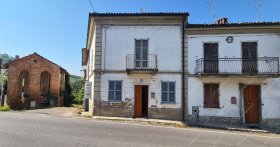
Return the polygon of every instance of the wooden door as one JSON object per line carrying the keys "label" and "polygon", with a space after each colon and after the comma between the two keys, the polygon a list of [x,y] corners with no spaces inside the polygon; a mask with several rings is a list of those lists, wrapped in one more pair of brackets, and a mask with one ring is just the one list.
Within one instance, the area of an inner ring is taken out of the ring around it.
{"label": "wooden door", "polygon": [[204,43],[204,73],[218,73],[218,43]]}
{"label": "wooden door", "polygon": [[245,73],[256,73],[258,72],[257,59],[257,42],[242,42],[242,72]]}
{"label": "wooden door", "polygon": [[142,86],[140,85],[135,85],[135,98],[134,111],[134,115],[135,119],[137,117],[142,117]]}
{"label": "wooden door", "polygon": [[260,103],[259,90],[259,86],[255,85],[249,85],[251,86],[246,86],[244,89],[244,107],[245,119],[245,123],[249,123],[258,124],[260,119]]}

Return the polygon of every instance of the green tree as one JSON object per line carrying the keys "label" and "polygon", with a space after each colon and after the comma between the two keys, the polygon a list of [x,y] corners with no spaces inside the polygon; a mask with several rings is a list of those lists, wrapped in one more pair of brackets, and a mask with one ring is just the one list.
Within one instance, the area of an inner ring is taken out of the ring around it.
{"label": "green tree", "polygon": [[71,96],[72,102],[73,102],[77,104],[82,104],[83,102],[84,92],[83,83],[84,85],[83,79],[79,76],[71,75],[70,80],[71,94],[70,98]]}
{"label": "green tree", "polygon": [[4,54],[0,54],[1,65],[4,64],[5,64],[14,60],[15,59],[11,56],[5,53]]}

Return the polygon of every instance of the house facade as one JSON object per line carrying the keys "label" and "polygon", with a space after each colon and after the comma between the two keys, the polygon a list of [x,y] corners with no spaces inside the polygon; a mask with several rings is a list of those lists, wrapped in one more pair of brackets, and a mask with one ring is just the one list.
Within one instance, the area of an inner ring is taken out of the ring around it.
{"label": "house facade", "polygon": [[182,62],[187,58],[183,55],[185,48],[184,29],[187,22],[188,13],[90,13],[89,20],[87,42],[86,48],[83,49],[83,64],[85,67],[86,90],[87,88],[85,95],[89,100],[89,110],[93,115],[98,116],[132,117],[134,118],[141,117],[179,120],[183,119],[185,113],[184,108],[185,101],[184,100],[183,80],[184,67]]}
{"label": "house facade", "polygon": [[1,66],[8,70],[8,74],[7,101],[8,105],[13,109],[19,109],[23,107],[27,108],[31,108],[41,106],[63,106],[65,100],[64,98],[65,88],[69,81],[69,75],[67,71],[56,64],[43,57],[36,53],[20,58],[18,57],[14,60]]}
{"label": "house facade", "polygon": [[272,127],[280,128],[280,89],[279,68],[280,46],[280,23],[242,23],[234,24],[228,23],[224,20],[220,23],[208,25],[198,24],[188,24],[186,31],[188,38],[188,73],[189,71],[188,82],[189,85],[188,94],[189,123],[202,123],[206,122],[236,124],[243,124],[247,125],[254,124]]}

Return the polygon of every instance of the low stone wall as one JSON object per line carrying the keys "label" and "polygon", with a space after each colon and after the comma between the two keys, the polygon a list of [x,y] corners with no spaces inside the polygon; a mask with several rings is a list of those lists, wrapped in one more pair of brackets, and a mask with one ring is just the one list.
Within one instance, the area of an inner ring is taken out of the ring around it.
{"label": "low stone wall", "polygon": [[262,119],[262,123],[261,121],[262,126],[267,127],[265,128],[275,129],[279,131],[280,133],[280,119],[269,119],[265,118],[267,119]]}
{"label": "low stone wall", "polygon": [[188,119],[187,123],[192,125],[196,125],[197,124],[201,125],[208,123],[222,124],[235,125],[240,125],[241,123],[241,119],[238,117],[229,117],[213,116],[199,116],[197,119],[197,117],[193,115],[189,115],[188,118]]}
{"label": "low stone wall", "polygon": [[132,118],[134,116],[133,113],[134,112],[133,109],[135,108],[128,106],[117,106],[113,105],[115,106],[95,106],[93,110],[93,116],[101,116],[118,117],[125,117]]}
{"label": "low stone wall", "polygon": [[175,120],[182,120],[182,113],[181,109],[177,108],[149,108],[148,113],[148,117],[151,118],[158,119]]}

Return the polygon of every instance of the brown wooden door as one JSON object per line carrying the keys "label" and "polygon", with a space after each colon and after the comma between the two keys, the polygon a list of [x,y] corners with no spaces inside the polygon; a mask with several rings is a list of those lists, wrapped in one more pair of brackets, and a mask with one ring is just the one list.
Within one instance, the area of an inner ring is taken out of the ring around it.
{"label": "brown wooden door", "polygon": [[260,103],[259,90],[259,86],[255,85],[249,85],[251,86],[246,86],[244,89],[244,99],[245,117],[245,122],[248,123],[258,124],[259,123],[260,115]]}
{"label": "brown wooden door", "polygon": [[134,112],[135,110],[134,114],[134,117],[142,117],[142,86],[140,85],[136,85],[135,88],[135,103],[134,108],[135,106]]}

